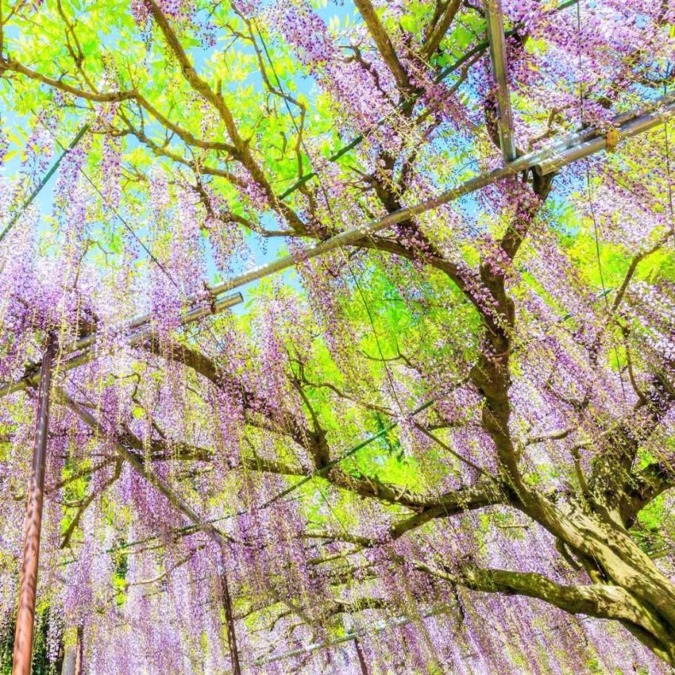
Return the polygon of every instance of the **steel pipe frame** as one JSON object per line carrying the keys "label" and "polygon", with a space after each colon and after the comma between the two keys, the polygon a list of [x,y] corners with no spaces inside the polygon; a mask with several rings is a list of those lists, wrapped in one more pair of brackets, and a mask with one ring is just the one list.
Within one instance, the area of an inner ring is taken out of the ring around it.
{"label": "steel pipe frame", "polygon": [[413,618],[405,616],[396,618],[390,621],[378,621],[368,628],[353,630],[340,637],[310,644],[278,655],[258,658],[249,665],[258,667],[296,657],[310,654],[352,641],[358,641],[358,637],[367,637],[385,630],[398,627],[439,616],[447,614],[451,609],[443,608],[428,613],[418,618]]}
{"label": "steel pipe frame", "polygon": [[[538,175],[543,176],[559,171],[564,166],[606,149],[607,145],[607,139],[605,134],[598,134],[590,135],[581,133],[572,138],[567,144],[560,145],[557,152],[534,167]],[[619,133],[619,141],[644,133],[664,123],[675,114],[675,96],[659,98],[660,105],[653,112],[637,117],[622,116],[624,120],[618,125],[614,123]]]}
{"label": "steel pipe frame", "polygon": [[491,62],[494,82],[497,89],[498,127],[500,145],[505,162],[509,163],[515,160],[517,156],[513,126],[513,116],[508,85],[508,77],[506,53],[506,47],[501,0],[485,0],[484,5],[487,35],[490,51]]}
{"label": "steel pipe frame", "polygon": [[[513,121],[507,77],[505,39],[500,0],[485,0],[487,31],[494,77],[498,92],[499,138],[506,165],[501,169],[476,177],[436,198],[397,212],[364,227],[342,233],[304,253],[303,258],[315,257],[415,215],[430,210],[514,173],[532,168],[540,175],[550,174],[573,162],[605,149],[607,145],[606,137],[595,134],[588,138],[588,132],[577,134],[543,151],[532,153],[518,161],[513,134]],[[53,336],[49,336],[46,351],[41,363],[38,397],[38,418],[27,508],[13,662],[13,675],[30,675],[38,571],[49,411],[49,399],[55,343]],[[294,256],[286,256],[280,260],[209,289],[211,308],[193,307],[182,316],[181,324],[186,325],[210,314],[214,314],[243,301],[240,293],[218,300],[219,294],[294,265],[297,261]],[[663,102],[662,109],[621,123],[619,138],[628,138],[650,130],[666,121],[675,111],[675,104],[672,100]],[[152,337],[151,314],[132,320],[129,329],[143,329],[129,338],[132,345]],[[358,643],[358,632],[329,643],[312,645],[295,653],[306,653],[354,639],[362,669],[365,665]],[[94,357],[92,349],[96,341],[95,332],[74,344],[72,350],[85,350],[89,361]],[[234,652],[233,671],[239,672],[235,636],[228,616],[228,640]],[[25,388],[32,382],[25,381],[0,389],[0,397]],[[226,608],[232,610],[226,578],[223,591]],[[82,356],[69,362],[71,368],[86,362]],[[292,656],[292,652],[263,662],[267,663]],[[75,141],[83,135],[84,128]]]}
{"label": "steel pipe frame", "polygon": [[[323,255],[338,248],[355,243],[393,225],[434,209],[503,179],[533,169],[540,175],[553,172],[574,161],[606,149],[606,135],[598,129],[592,128],[569,135],[547,147],[524,155],[501,167],[475,177],[428,200],[397,211],[353,229],[342,232],[305,251],[300,255],[287,255],[215,286],[207,287],[206,298],[189,298],[188,303],[197,305],[182,315],[181,324],[185,325],[244,301],[240,293],[221,299],[222,295],[252,282],[293,267],[306,260]],[[675,111],[675,94],[658,98],[646,110],[626,112],[613,118],[610,123],[618,130],[620,140],[645,132],[666,121]],[[91,361],[96,356],[91,350],[97,339],[95,332],[75,343],[65,351],[84,351],[60,364],[63,369],[70,369]],[[138,344],[154,334],[150,326],[152,315],[145,315],[133,320],[129,325],[131,330],[139,330],[130,336],[130,344]],[[0,387],[0,397],[25,389],[36,381],[36,374],[30,374],[20,380]],[[40,364],[32,364],[28,370],[36,370]],[[213,304],[209,307],[204,304],[209,298]]]}
{"label": "steel pipe frame", "polygon": [[345,643],[356,640],[360,637],[371,637],[375,634],[391,628],[397,628],[412,623],[422,622],[428,619],[447,614],[455,608],[451,606],[434,610],[416,618],[404,616],[398,617],[390,621],[380,620],[375,622],[369,627],[350,631],[340,637],[310,644],[296,649],[272,656],[258,658],[250,663],[251,666],[258,667],[300,656],[307,655]]}
{"label": "steel pipe frame", "polygon": [[45,470],[48,432],[52,365],[56,349],[56,342],[53,336],[49,334],[42,362],[38,391],[35,441],[29,485],[20,578],[18,611],[16,624],[13,657],[13,675],[30,675],[31,670],[35,612],[44,491]]}
{"label": "steel pipe frame", "polygon": [[[30,675],[43,496],[44,486],[44,472],[49,412],[49,392],[55,343],[51,335],[41,364],[38,403],[38,423],[32,469],[24,539],[24,548],[20,586],[20,599],[15,641],[13,675]],[[550,147],[519,158],[501,168],[474,178],[432,199],[394,213],[360,228],[344,232],[306,251],[301,259],[307,259],[351,243],[401,221],[435,208],[505,177],[533,168],[540,175],[550,174],[570,163],[605,149],[607,145],[606,137],[594,129],[567,137]],[[279,260],[209,289],[212,300],[211,307],[194,307],[183,314],[180,322],[184,325],[237,304],[244,300],[240,294],[218,299],[222,293],[268,275],[288,268],[301,261],[294,256],[286,256]],[[618,131],[620,140],[646,132],[663,123],[675,113],[675,101],[673,96],[660,98],[656,103],[656,110],[642,115],[629,113],[616,117],[613,121]],[[72,368],[94,358],[93,347],[96,341],[95,333],[74,344],[73,349],[89,350],[64,364]],[[130,327],[140,331],[130,337],[130,344],[137,344],[154,335],[149,314],[131,321]],[[0,396],[29,387],[32,383],[33,377],[0,389]],[[318,644],[298,651],[303,654],[330,645]],[[355,639],[355,634],[333,643]],[[271,659],[286,658],[292,654],[288,654]],[[240,669],[233,663],[235,672]]]}
{"label": "steel pipe frame", "polygon": [[[62,361],[59,367],[63,370],[69,370],[90,362],[95,359],[98,355],[94,350],[97,340],[96,332],[74,343],[70,348],[64,348],[64,352],[81,352]],[[181,317],[180,325],[187,325],[209,315],[214,315],[243,302],[243,296],[239,292],[217,300],[210,306],[200,306],[187,311]],[[135,346],[144,341],[155,337],[156,333],[150,324],[152,318],[150,314],[133,320],[129,325],[129,330],[137,329],[129,337],[129,346]],[[24,390],[33,384],[35,376],[29,375],[16,382],[0,387],[0,398],[13,393]],[[39,367],[39,363],[29,365],[27,370],[31,371]]]}

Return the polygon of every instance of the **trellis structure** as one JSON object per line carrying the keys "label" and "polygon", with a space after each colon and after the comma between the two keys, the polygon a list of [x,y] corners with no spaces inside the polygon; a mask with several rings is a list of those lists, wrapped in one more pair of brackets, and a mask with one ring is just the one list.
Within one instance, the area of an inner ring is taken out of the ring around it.
{"label": "trellis structure", "polygon": [[[410,207],[353,230],[335,236],[325,242],[303,252],[302,259],[316,257],[438,206],[480,189],[505,177],[531,169],[542,175],[547,175],[570,163],[606,149],[607,138],[595,129],[563,139],[550,147],[513,160],[501,168],[473,179],[415,207]],[[290,268],[298,264],[298,256],[286,256],[264,266],[209,289],[207,300],[192,300],[196,306],[184,313],[182,321],[184,325],[225,310],[243,301],[241,294],[220,297],[225,293],[257,280]],[[646,132],[663,123],[675,113],[675,98],[671,96],[660,100],[651,113],[643,111],[621,115],[615,121],[622,140]],[[96,357],[95,346],[96,338],[93,334],[83,338],[67,350],[76,354],[61,364],[64,369],[74,368]],[[40,375],[33,374],[40,364],[32,365],[23,380],[0,387],[0,397],[28,388],[39,381],[42,392],[45,364],[49,373],[51,358],[44,358]],[[133,320],[130,324],[129,345],[136,345],[153,338],[150,315]],[[175,504],[196,527],[214,535],[219,543],[221,535],[201,517],[188,506]],[[32,597],[33,607],[22,623],[17,622],[17,644],[25,645],[23,633],[34,619],[34,606],[35,596],[33,592]],[[38,434],[35,460],[44,472],[46,434]],[[32,550],[39,547],[39,526],[34,525],[27,534],[24,550]],[[30,656],[22,652],[23,658],[16,657],[15,674],[20,675],[30,672]],[[310,647],[309,652],[357,639],[357,635],[350,635],[341,640]],[[93,427],[97,426],[95,420],[69,399],[67,403]],[[499,118],[502,138],[512,138],[507,115]],[[138,460],[120,445],[120,450],[138,471],[144,471]],[[158,488],[174,503],[176,498],[168,487],[157,484]],[[241,673],[238,656],[233,649],[233,673]],[[291,657],[305,652],[301,650],[277,657],[273,661]],[[228,625],[230,640],[234,642],[234,629],[230,618]],[[41,422],[44,412],[40,412],[38,424],[42,430]],[[151,474],[144,472],[143,476],[152,482]],[[29,502],[29,514],[33,512],[33,503]]]}
{"label": "trellis structure", "polygon": [[[227,310],[243,301],[241,293],[231,293],[248,284],[302,264],[306,260],[324,255],[509,177],[529,171],[545,177],[567,165],[614,146],[617,142],[646,132],[664,123],[675,114],[675,95],[666,95],[641,109],[615,117],[610,126],[618,135],[609,143],[605,129],[588,128],[550,143],[542,149],[523,154],[515,147],[512,110],[508,86],[505,34],[500,0],[485,0],[486,30],[496,94],[498,135],[504,161],[503,166],[474,177],[414,206],[403,208],[351,230],[346,230],[298,253],[288,255],[219,284],[206,287],[203,295],[188,297],[179,323],[184,326]],[[19,391],[37,388],[38,400],[34,454],[29,487],[21,575],[21,583],[14,655],[13,675],[30,675],[31,651],[35,617],[35,603],[52,371],[74,369],[102,355],[95,330],[69,344],[59,345],[60,361],[55,365],[56,338],[49,335],[41,361],[29,365],[22,379],[0,386],[0,398]],[[122,458],[159,491],[191,524],[192,531],[202,530],[220,548],[222,555],[219,567],[233,674],[242,673],[242,664],[236,641],[235,623],[227,578],[227,535],[173,491],[169,485],[146,467],[143,461],[121,441],[115,446]],[[327,640],[250,664],[258,666],[352,642],[356,651],[362,672],[369,673],[358,639],[364,630],[357,630],[335,640]],[[137,346],[156,339],[152,314],[145,314],[122,326],[129,346]],[[102,435],[104,431],[94,415],[75,401],[62,389],[51,392],[57,404],[68,406],[89,428]],[[381,432],[278,495],[283,497],[380,436]],[[23,206],[27,207],[53,174],[66,153],[65,151]],[[404,617],[387,624],[383,622],[373,628],[377,631],[411,621]],[[67,148],[72,150],[88,129],[85,125]],[[0,237],[0,241],[20,217],[21,211],[15,214]],[[434,402],[429,401],[410,414],[416,414]],[[348,150],[360,142],[358,138],[340,152]],[[302,179],[309,180],[315,174],[311,173]]]}
{"label": "trellis structure", "polygon": [[[207,287],[203,297],[187,299],[187,304],[191,307],[180,317],[183,326],[225,310],[243,301],[241,293],[229,296],[225,294],[258,280],[291,268],[306,260],[323,255],[406,220],[472,193],[507,177],[531,170],[542,176],[551,174],[571,163],[602,151],[607,147],[606,135],[594,128],[564,138],[548,147],[522,156],[489,173],[482,174],[442,193],[437,197],[414,206],[405,208],[357,228],[340,233],[315,246],[305,250],[299,255],[288,255],[215,286]],[[617,116],[612,122],[621,139],[628,139],[651,130],[664,123],[675,114],[675,95],[668,95],[654,102],[648,110],[635,111]],[[62,367],[69,369],[88,362],[95,357],[96,334],[92,333],[62,348],[75,355],[65,360]],[[127,327],[129,343],[134,345],[153,338],[152,315],[145,315],[132,320]],[[25,376],[18,381],[0,386],[0,398],[25,389],[36,382],[39,363],[28,365]]]}

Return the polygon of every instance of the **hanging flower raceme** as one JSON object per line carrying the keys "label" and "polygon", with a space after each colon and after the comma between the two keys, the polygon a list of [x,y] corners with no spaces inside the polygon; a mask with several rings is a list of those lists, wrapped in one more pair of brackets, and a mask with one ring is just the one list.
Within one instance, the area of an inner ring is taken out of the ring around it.
{"label": "hanging flower raceme", "polygon": [[269,14],[271,22],[281,33],[285,41],[295,49],[301,63],[308,68],[311,74],[317,78],[321,86],[332,94],[338,104],[346,107],[350,112],[350,118],[359,131],[375,128],[380,120],[384,119],[391,109],[383,92],[376,85],[382,72],[374,74],[355,58],[350,59],[341,56],[339,50],[322,19],[313,9],[307,0],[285,1],[275,4]]}
{"label": "hanging flower raceme", "polygon": [[9,149],[10,145],[5,129],[2,127],[0,127],[0,169],[2,169],[5,162],[5,158]]}
{"label": "hanging flower raceme", "polygon": [[[670,74],[672,9],[659,0],[558,3],[503,0],[507,77],[519,156],[553,145],[572,130],[609,150],[543,176],[525,161],[509,176],[499,144],[499,94],[485,31],[487,3],[378,1],[338,4],[309,0],[257,1],[131,0],[125,15],[100,2],[87,7],[86,21],[45,7],[19,8],[6,19],[0,77],[12,127],[32,107],[22,165],[7,157],[0,178],[0,223],[15,222],[0,245],[0,388],[0,458],[0,671],[13,628],[26,494],[35,429],[37,379],[45,333],[56,332],[59,349],[53,375],[35,657],[53,665],[77,642],[87,673],[227,673],[237,655],[246,673],[575,672],[633,669],[666,672],[656,661],[669,651],[673,533],[667,527],[672,471],[675,292],[672,279],[672,123],[630,140],[613,117],[628,110],[671,121],[661,96]],[[86,121],[88,129],[26,211],[18,210],[56,160],[54,141]],[[246,300],[225,313],[211,289],[222,282]],[[15,134],[0,128],[0,162]],[[185,317],[196,306],[204,311],[197,321]]]}

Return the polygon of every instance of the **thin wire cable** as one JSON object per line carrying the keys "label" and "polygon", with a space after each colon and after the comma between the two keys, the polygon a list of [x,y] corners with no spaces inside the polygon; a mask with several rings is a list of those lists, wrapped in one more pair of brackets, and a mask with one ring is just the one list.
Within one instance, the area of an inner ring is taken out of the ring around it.
{"label": "thin wire cable", "polygon": [[0,244],[23,214],[50,180],[62,161],[71,150],[75,148],[89,128],[88,122],[80,129],[67,148],[59,144],[63,151],[56,161],[43,177],[36,187],[12,217],[9,222],[0,235]]}
{"label": "thin wire cable", "polygon": [[[342,249],[338,249],[343,258],[357,289],[368,317],[379,354],[382,361],[392,394],[399,409],[399,414],[403,414],[403,406],[397,393],[392,374],[385,359],[371,310],[365,295],[348,257]],[[256,31],[261,42],[262,46],[275,78],[280,92],[282,93],[284,102],[303,147],[311,164],[311,157],[294,115],[290,108],[289,102],[280,79],[257,21],[254,19]],[[329,196],[319,172],[313,172],[318,179],[320,188],[323,194],[324,200],[330,216],[334,222],[335,218],[330,201]]]}
{"label": "thin wire cable", "polygon": [[[590,159],[586,158],[586,177],[588,204],[593,225],[596,257],[602,291],[602,298],[604,302],[608,320],[611,316],[612,312],[609,301],[609,293],[606,287],[602,263],[599,233],[599,227],[596,216],[594,206],[594,200],[591,186]],[[627,395],[617,344],[610,338],[614,355],[624,402],[627,400]]]}
{"label": "thin wire cable", "polygon": [[[102,192],[96,184],[82,167],[78,165],[78,170],[103,201],[104,205],[112,211],[125,228],[143,249],[153,263],[157,266],[170,282],[183,297],[186,300],[191,300],[190,296],[184,291],[170,273],[165,265],[158,259],[130,225],[115,206],[108,203]],[[207,330],[211,335],[219,349],[223,351],[224,347],[213,331],[210,325],[207,324]],[[57,137],[46,127],[45,127],[55,141],[64,151],[63,158],[69,152],[71,148],[65,148]],[[193,338],[202,349],[204,349],[197,336],[193,335]]]}

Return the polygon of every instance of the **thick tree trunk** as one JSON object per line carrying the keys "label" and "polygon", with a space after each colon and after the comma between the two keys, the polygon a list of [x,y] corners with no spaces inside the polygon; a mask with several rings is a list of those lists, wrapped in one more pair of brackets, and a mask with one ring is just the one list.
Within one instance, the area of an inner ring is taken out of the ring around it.
{"label": "thick tree trunk", "polygon": [[[665,575],[660,572],[654,563],[636,544],[622,527],[608,518],[579,507],[566,514],[562,513],[550,502],[530,492],[530,508],[524,508],[526,512],[560,540],[586,570],[594,584],[620,589],[623,593],[614,599],[615,607],[600,607],[596,616],[619,619],[636,637],[659,657],[675,667],[675,586]],[[625,616],[619,616],[623,610]]]}

